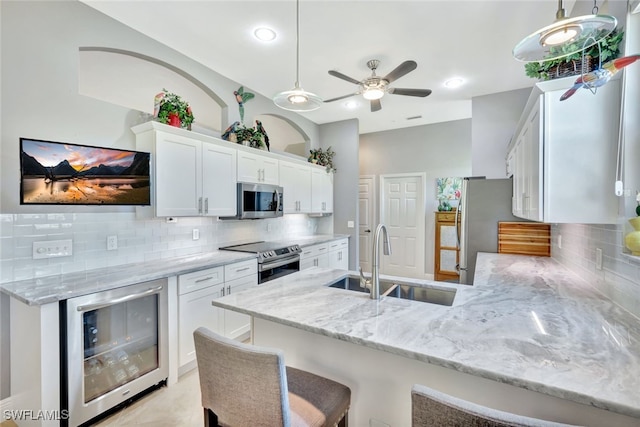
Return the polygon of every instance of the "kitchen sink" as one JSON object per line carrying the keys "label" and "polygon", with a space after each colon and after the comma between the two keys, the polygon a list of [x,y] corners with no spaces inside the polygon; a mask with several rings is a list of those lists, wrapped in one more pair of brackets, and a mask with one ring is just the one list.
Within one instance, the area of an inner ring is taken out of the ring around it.
{"label": "kitchen sink", "polygon": [[[456,289],[447,289],[426,287],[403,284],[397,284],[390,281],[380,280],[380,295],[424,302],[446,306],[452,306],[456,293]],[[330,284],[329,287],[369,293],[368,289],[360,287],[360,281],[359,277],[350,277],[350,276]]]}

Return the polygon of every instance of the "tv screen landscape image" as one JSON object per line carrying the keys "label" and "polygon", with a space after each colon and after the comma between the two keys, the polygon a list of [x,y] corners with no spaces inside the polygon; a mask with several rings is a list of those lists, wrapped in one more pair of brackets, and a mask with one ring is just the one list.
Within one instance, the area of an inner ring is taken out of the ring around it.
{"label": "tv screen landscape image", "polygon": [[20,138],[21,164],[21,204],[96,205],[150,205],[150,153],[23,138]]}

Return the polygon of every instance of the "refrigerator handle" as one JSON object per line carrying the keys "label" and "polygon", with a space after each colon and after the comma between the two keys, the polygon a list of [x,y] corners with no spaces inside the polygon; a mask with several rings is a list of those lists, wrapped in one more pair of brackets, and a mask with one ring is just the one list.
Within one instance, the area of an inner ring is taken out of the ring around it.
{"label": "refrigerator handle", "polygon": [[463,179],[460,201],[456,213],[456,232],[458,247],[458,262],[457,269],[460,274],[460,283],[466,283],[467,255],[467,249],[465,245],[466,233],[466,214],[465,210],[466,204],[466,199],[468,196],[468,179]]}

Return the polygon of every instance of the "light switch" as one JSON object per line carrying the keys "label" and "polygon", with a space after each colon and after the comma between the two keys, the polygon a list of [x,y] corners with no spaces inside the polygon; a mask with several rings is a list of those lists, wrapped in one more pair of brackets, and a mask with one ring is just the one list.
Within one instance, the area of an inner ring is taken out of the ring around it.
{"label": "light switch", "polygon": [[64,257],[72,255],[72,239],[67,239],[65,240],[47,241],[37,242],[33,242],[32,251],[32,259],[39,259],[57,257]]}
{"label": "light switch", "polygon": [[347,227],[350,228],[354,228],[354,221],[348,221],[347,223]]}

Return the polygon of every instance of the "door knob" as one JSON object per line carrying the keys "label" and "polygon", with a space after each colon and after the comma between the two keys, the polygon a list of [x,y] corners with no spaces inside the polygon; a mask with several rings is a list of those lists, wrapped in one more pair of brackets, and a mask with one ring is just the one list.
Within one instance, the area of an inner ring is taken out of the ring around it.
{"label": "door knob", "polygon": [[364,232],[369,233],[371,233],[371,230],[370,229],[366,229],[365,231],[364,229]]}

